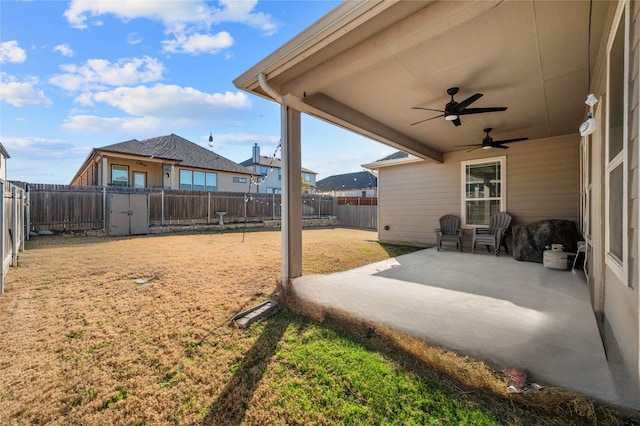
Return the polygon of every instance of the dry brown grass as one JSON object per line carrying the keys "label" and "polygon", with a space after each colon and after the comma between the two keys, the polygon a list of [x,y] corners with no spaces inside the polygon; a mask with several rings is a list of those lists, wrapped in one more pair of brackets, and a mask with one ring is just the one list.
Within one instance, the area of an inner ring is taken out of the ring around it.
{"label": "dry brown grass", "polygon": [[[11,268],[6,278],[7,293],[0,297],[0,419],[2,424],[81,424],[85,425],[128,424],[224,424],[282,422],[261,411],[279,394],[266,383],[250,383],[276,373],[268,370],[268,362],[287,326],[286,320],[258,324],[246,332],[227,325],[232,315],[269,297],[275,291],[280,274],[280,232],[248,232],[243,241],[241,233],[151,236],[131,238],[39,237],[27,243],[27,250],[20,254],[20,268]],[[528,417],[527,408],[548,410],[548,403],[504,394],[505,380],[481,362],[425,346],[422,342],[336,312],[320,312],[312,306],[298,305],[306,317],[338,328],[371,347],[389,355],[401,365],[463,394],[472,392],[480,405],[497,404],[514,419]],[[387,258],[390,254],[374,240],[374,232],[343,229],[307,230],[303,233],[304,273],[326,273],[347,269]],[[580,418],[597,420],[592,402],[562,394],[550,416],[583,413]],[[362,334],[366,327],[377,327],[375,339],[368,339]],[[614,417],[604,424],[617,424]]]}
{"label": "dry brown grass", "polygon": [[[67,237],[38,237],[28,242],[26,251],[20,254],[20,267],[11,269],[6,278],[6,293],[0,297],[0,419],[10,419],[9,423],[78,424],[197,424],[229,382],[234,368],[254,344],[259,334],[243,332],[228,326],[228,320],[234,314],[268,297],[274,290],[280,275],[280,232],[249,232],[242,243],[241,233],[154,236],[129,238]],[[304,231],[305,273],[322,273],[350,268],[388,257],[384,249],[372,240],[377,236],[372,232],[343,229]],[[137,285],[136,279],[145,279],[147,284]]]}

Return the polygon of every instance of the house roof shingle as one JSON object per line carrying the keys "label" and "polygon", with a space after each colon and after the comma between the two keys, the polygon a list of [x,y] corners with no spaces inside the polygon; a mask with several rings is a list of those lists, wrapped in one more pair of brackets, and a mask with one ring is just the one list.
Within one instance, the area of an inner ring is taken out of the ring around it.
{"label": "house roof shingle", "polygon": [[401,151],[397,151],[397,152],[391,154],[381,159],[375,161],[378,162],[387,161],[392,160],[406,158],[408,158],[409,154],[405,152]]}
{"label": "house roof shingle", "polygon": [[369,171],[362,171],[361,172],[357,172],[330,176],[321,180],[316,183],[316,189],[320,191],[359,190],[363,189],[376,188],[377,186],[377,177]]}
{"label": "house roof shingle", "polygon": [[188,140],[174,134],[152,138],[139,141],[135,139],[98,148],[96,150],[171,160],[178,162],[181,166],[238,173],[247,174],[252,174],[252,171],[234,162]]}

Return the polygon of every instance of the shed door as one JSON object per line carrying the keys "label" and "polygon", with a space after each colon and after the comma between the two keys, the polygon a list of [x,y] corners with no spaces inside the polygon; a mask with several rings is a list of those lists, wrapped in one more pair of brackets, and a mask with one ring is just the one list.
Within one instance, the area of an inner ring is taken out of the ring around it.
{"label": "shed door", "polygon": [[145,194],[130,194],[129,205],[129,210],[131,213],[129,217],[130,233],[131,235],[140,234],[148,234],[148,196]]}
{"label": "shed door", "polygon": [[109,235],[129,235],[129,194],[110,194],[110,208]]}
{"label": "shed door", "polygon": [[123,235],[148,234],[148,194],[110,194],[110,206],[109,235]]}

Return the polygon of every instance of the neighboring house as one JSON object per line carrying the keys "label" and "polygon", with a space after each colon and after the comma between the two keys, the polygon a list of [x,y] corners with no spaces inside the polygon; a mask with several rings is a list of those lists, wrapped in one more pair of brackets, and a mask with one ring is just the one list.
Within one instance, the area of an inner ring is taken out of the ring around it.
{"label": "neighboring house", "polygon": [[135,139],[115,144],[93,149],[72,180],[70,185],[85,186],[115,186],[141,188],[158,188],[211,191],[249,192],[252,174],[251,170],[175,134],[137,141]]}
{"label": "neighboring house", "polygon": [[6,164],[6,160],[11,157],[10,156],[2,144],[1,142],[0,145],[0,179],[6,181],[7,171]]}
{"label": "neighboring house", "polygon": [[[252,170],[256,175],[260,176],[255,192],[271,194],[280,194],[282,189],[282,161],[274,156],[270,157],[261,155],[259,146],[256,142],[252,149],[252,157],[239,164]],[[303,167],[301,170],[301,175],[305,182],[309,184],[313,193],[316,186],[316,173]]]}
{"label": "neighboring house", "polygon": [[[640,246],[639,227],[640,169],[637,162],[640,149],[640,2],[626,0],[612,1],[552,1],[478,0],[474,1],[394,2],[345,2],[235,80],[236,87],[281,104],[284,169],[297,173],[300,167],[301,113],[305,113],[414,155],[395,164],[378,164],[380,219],[379,240],[432,243],[438,216],[451,213],[461,216],[465,229],[486,225],[486,219],[494,210],[511,212],[517,225],[548,217],[576,221],[587,243],[587,282],[606,348],[618,348],[629,377],[640,385]],[[298,216],[299,195],[291,178],[283,199],[283,281],[284,287],[301,274],[301,225]],[[468,145],[482,143],[485,128],[493,128],[492,135],[497,141],[525,137],[530,140],[511,144],[508,149],[474,149]],[[472,114],[454,113],[455,102],[474,108],[508,107],[506,111]],[[578,130],[591,111],[592,121],[581,134]],[[459,94],[449,95],[449,89],[460,86]],[[593,93],[596,105],[584,105]]]}
{"label": "neighboring house", "polygon": [[318,181],[316,187],[316,193],[327,195],[347,197],[377,197],[377,177],[372,173],[368,171],[361,172],[357,172],[330,176]]}

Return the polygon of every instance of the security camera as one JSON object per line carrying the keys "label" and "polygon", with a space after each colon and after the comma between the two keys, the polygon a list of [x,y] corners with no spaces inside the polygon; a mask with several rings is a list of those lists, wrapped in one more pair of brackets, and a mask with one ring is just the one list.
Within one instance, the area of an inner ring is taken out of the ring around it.
{"label": "security camera", "polygon": [[595,132],[596,128],[596,122],[594,118],[589,118],[579,126],[579,129],[581,136],[587,136]]}

